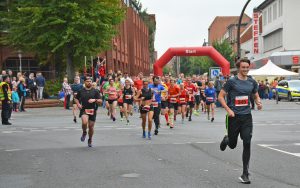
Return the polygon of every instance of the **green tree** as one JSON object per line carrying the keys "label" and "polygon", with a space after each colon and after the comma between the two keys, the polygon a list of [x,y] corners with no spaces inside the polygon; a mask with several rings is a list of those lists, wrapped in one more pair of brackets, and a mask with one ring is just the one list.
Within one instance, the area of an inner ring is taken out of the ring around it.
{"label": "green tree", "polygon": [[1,40],[3,43],[25,51],[35,52],[42,57],[58,57],[63,56],[63,62],[66,63],[66,71],[69,77],[73,77],[75,65],[83,62],[84,56],[89,57],[107,49],[111,48],[111,41],[117,32],[116,27],[123,19],[125,15],[125,10],[121,5],[120,0],[75,0],[71,1],[67,0],[19,0],[11,2],[11,9],[5,15],[5,21],[9,27],[8,34]]}
{"label": "green tree", "polygon": [[[216,66],[214,61],[209,57],[204,56],[202,57],[182,57],[181,60],[181,72],[187,75],[198,74],[202,74],[206,72],[208,72],[210,67]],[[213,47],[227,59],[230,63],[231,67],[234,67],[234,62],[235,54],[233,50],[231,45],[228,43],[229,42],[225,40],[221,42],[215,42],[213,43]]]}

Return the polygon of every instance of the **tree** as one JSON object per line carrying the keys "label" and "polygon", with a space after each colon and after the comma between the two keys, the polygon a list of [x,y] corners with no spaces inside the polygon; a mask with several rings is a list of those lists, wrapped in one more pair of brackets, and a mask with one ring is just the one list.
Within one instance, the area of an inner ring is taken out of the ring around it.
{"label": "tree", "polygon": [[[202,74],[209,71],[209,68],[215,66],[215,62],[209,57],[185,57],[181,58],[181,72],[187,75],[198,74]],[[215,42],[213,43],[213,47],[220,53],[230,62],[232,68],[233,66],[234,68],[234,62],[235,54],[233,50],[231,45],[228,43],[229,42],[225,40],[221,42]]]}
{"label": "tree", "polygon": [[123,19],[125,14],[125,10],[119,0],[75,0],[71,1],[67,0],[20,0],[18,1],[13,1],[10,11],[5,14],[6,20],[9,27],[8,34],[2,40],[3,43],[25,51],[35,52],[44,57],[58,56],[63,55],[66,66],[68,77],[73,78],[75,64],[82,62],[84,56],[92,56],[111,47],[111,41],[117,32],[116,27]]}

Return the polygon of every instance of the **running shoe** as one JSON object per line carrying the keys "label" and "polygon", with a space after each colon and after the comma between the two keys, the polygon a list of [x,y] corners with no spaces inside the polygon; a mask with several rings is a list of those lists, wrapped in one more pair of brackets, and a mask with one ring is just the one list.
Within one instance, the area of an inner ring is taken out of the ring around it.
{"label": "running shoe", "polygon": [[247,174],[243,174],[243,175],[239,177],[239,181],[240,179],[241,183],[246,184],[251,184],[251,180],[250,182],[249,178]]}
{"label": "running shoe", "polygon": [[151,140],[151,132],[148,132],[148,139]]}
{"label": "running shoe", "polygon": [[145,138],[146,138],[146,132],[144,130],[143,133],[142,137]]}
{"label": "running shoe", "polygon": [[125,125],[129,126],[129,120],[127,120],[127,124]]}
{"label": "running shoe", "polygon": [[186,118],[188,118],[188,113],[186,113]]}
{"label": "running shoe", "polygon": [[159,130],[155,129],[154,134],[157,135],[158,135],[158,131]]}
{"label": "running shoe", "polygon": [[86,138],[87,132],[83,132],[81,138],[81,142],[84,142]]}
{"label": "running shoe", "polygon": [[229,140],[227,135],[225,135],[220,145],[220,150],[223,151],[225,150],[228,144]]}
{"label": "running shoe", "polygon": [[125,120],[122,118],[119,120],[122,122]]}
{"label": "running shoe", "polygon": [[174,125],[170,125],[170,129],[173,129],[174,127]]}
{"label": "running shoe", "polygon": [[111,118],[113,119],[111,120],[116,121],[116,118],[114,117]]}
{"label": "running shoe", "polygon": [[214,120],[214,118],[211,118],[211,122],[215,121]]}
{"label": "running shoe", "polygon": [[189,117],[188,121],[192,121],[191,117]]}
{"label": "running shoe", "polygon": [[92,147],[92,140],[90,139],[88,139],[88,147]]}
{"label": "running shoe", "polygon": [[77,124],[77,120],[75,115],[73,120],[75,124],[76,122]]}
{"label": "running shoe", "polygon": [[193,112],[194,115],[199,116],[200,115],[195,109]]}
{"label": "running shoe", "polygon": [[184,124],[184,119],[183,120],[182,118],[181,123]]}
{"label": "running shoe", "polygon": [[210,120],[210,116],[209,115],[207,116],[208,120]]}
{"label": "running shoe", "polygon": [[167,127],[168,126],[171,124],[167,123]]}

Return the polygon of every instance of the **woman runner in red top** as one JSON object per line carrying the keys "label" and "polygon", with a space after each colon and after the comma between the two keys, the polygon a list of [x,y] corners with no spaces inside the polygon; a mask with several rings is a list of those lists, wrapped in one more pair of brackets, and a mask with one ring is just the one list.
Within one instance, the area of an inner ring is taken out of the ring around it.
{"label": "woman runner in red top", "polygon": [[188,92],[184,87],[184,84],[182,83],[181,82],[180,87],[179,101],[178,114],[181,114],[182,118],[182,125],[184,122],[184,118],[187,112],[186,111],[187,102],[189,97]]}

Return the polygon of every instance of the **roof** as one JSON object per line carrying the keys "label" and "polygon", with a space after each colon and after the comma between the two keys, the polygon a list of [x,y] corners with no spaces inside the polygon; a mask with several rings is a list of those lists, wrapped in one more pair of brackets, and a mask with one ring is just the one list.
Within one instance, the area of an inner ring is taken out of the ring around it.
{"label": "roof", "polygon": [[[220,21],[228,23],[228,25],[236,23],[238,23],[239,17],[240,16],[219,16],[215,17],[215,18],[209,27],[209,29],[211,28],[213,24],[217,21]],[[247,17],[251,19],[247,14],[244,14],[244,18],[246,15],[246,19]]]}
{"label": "roof", "polygon": [[275,1],[276,0],[266,0],[260,4],[257,8],[254,9],[256,10],[263,10],[264,9],[269,5]]}

